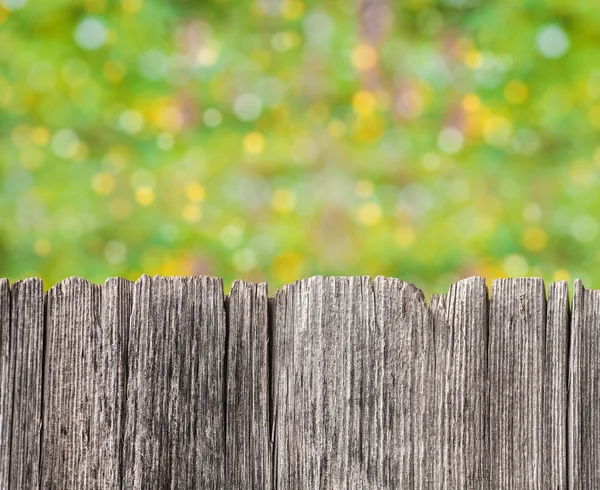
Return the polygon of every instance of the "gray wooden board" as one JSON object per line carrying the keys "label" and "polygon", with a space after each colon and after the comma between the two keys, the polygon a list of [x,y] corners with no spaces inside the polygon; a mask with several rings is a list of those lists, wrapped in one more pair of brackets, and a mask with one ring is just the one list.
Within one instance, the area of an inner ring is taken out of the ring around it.
{"label": "gray wooden board", "polygon": [[567,419],[568,397],[568,356],[570,311],[568,293],[568,286],[566,280],[555,283],[551,283],[548,288],[543,379],[543,470],[543,489],[561,490],[568,488],[567,473]]}
{"label": "gray wooden board", "polygon": [[0,488],[4,489],[9,487],[10,471],[10,451],[12,427],[12,404],[14,373],[12,355],[14,351],[13,342],[11,338],[10,317],[10,286],[7,279],[0,279]]}
{"label": "gray wooden board", "polygon": [[274,482],[277,489],[334,488],[428,488],[433,477],[431,459],[424,452],[431,434],[429,421],[432,417],[433,342],[431,324],[423,294],[416,287],[398,280],[379,277],[372,283],[370,277],[327,277],[316,276],[286,286],[276,294],[273,356],[274,372]]}
{"label": "gray wooden board", "polygon": [[600,357],[600,290],[587,290],[580,280],[576,279],[574,284],[573,307],[570,342],[569,401],[568,441],[569,457],[568,467],[569,489],[582,490],[600,487],[600,372],[598,361]]}
{"label": "gray wooden board", "polygon": [[[40,279],[28,279],[14,283],[10,288],[10,325],[7,331],[5,326],[2,342],[2,374],[0,380],[3,393],[2,410],[0,417],[0,437],[2,453],[0,459],[4,460],[0,481],[4,488],[37,488],[39,484],[39,471],[40,437],[42,409],[42,390],[44,307],[43,286]],[[6,282],[3,282],[3,303],[6,304]],[[8,359],[3,355],[8,348]],[[3,307],[3,316],[6,321],[6,314]]]}
{"label": "gray wooden board", "polygon": [[69,278],[53,287],[47,294],[47,327],[44,384],[44,420],[42,440],[42,489],[104,488],[118,488],[121,482],[120,461],[124,383],[125,345],[132,298],[132,283],[123,279],[110,279],[102,286],[94,285],[81,278]]}
{"label": "gray wooden board", "polygon": [[226,449],[225,471],[226,481],[225,488],[238,489],[260,489],[269,490],[271,486],[271,451],[269,417],[269,371],[268,344],[269,330],[267,304],[268,300],[267,283],[258,284],[235,280],[227,300],[228,328],[226,387]]}
{"label": "gray wooden board", "polygon": [[447,294],[432,297],[430,306],[434,323],[436,351],[435,402],[435,436],[431,453],[435,462],[435,489],[489,489],[487,446],[489,427],[489,394],[487,356],[488,336],[488,292],[484,278],[472,277],[451,285]]}
{"label": "gray wooden board", "polygon": [[224,365],[226,325],[222,279],[210,277],[167,278],[143,276],[135,283],[129,337],[126,402],[126,415],[123,451],[123,487],[135,489],[160,488],[191,488],[224,489],[225,434],[224,419]]}
{"label": "gray wooden board", "polygon": [[490,431],[489,454],[490,484],[491,488],[545,489],[543,466],[544,457],[543,438],[543,374],[545,334],[546,300],[543,280],[536,278],[520,278],[516,279],[498,279],[493,281],[490,309],[489,330],[488,370],[490,385]]}
{"label": "gray wooden board", "polygon": [[78,278],[67,279],[46,293],[46,324],[41,280],[30,279],[12,284],[0,279],[0,488],[255,488],[268,489],[525,488],[529,489],[600,488],[600,392],[598,382],[600,291],[589,291],[576,279],[571,316],[566,281],[549,285],[547,302],[542,279],[525,278],[495,280],[490,301],[483,278],[469,278],[452,285],[446,295],[433,295],[429,309],[419,288],[399,280],[381,277],[313,277],[283,287],[274,298],[267,298],[267,285],[236,281],[226,301],[220,277],[168,278],[143,276],[137,283],[112,278],[100,287]]}

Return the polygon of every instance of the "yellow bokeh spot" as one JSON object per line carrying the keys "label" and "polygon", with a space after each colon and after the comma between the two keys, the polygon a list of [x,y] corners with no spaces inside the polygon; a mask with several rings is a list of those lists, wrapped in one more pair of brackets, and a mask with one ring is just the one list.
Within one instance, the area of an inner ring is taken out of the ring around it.
{"label": "yellow bokeh spot", "polygon": [[191,201],[196,203],[201,201],[205,199],[205,191],[204,187],[197,183],[193,183],[187,185],[185,190],[187,198]]}
{"label": "yellow bokeh spot", "polygon": [[600,167],[600,147],[598,147],[594,152],[593,160],[596,165],[596,166]]}
{"label": "yellow bokeh spot", "polygon": [[600,128],[600,104],[596,104],[589,109],[589,113],[588,114],[590,122],[595,126],[599,128]]}
{"label": "yellow bokeh spot", "polygon": [[568,271],[564,269],[558,269],[554,272],[553,279],[555,281],[566,281],[570,280],[570,275]]}
{"label": "yellow bokeh spot", "polygon": [[168,104],[157,112],[157,124],[164,132],[175,133],[182,129],[184,122],[183,115],[177,106]]}
{"label": "yellow bokeh spot", "polygon": [[514,80],[507,83],[504,89],[504,95],[507,101],[513,104],[519,104],[524,103],[528,96],[528,88],[526,84],[518,80]]}
{"label": "yellow bokeh spot", "polygon": [[189,204],[184,207],[182,213],[183,218],[190,223],[194,223],[200,220],[201,216],[201,211],[200,207],[196,204]]}
{"label": "yellow bokeh spot", "polygon": [[483,62],[483,55],[479,51],[472,49],[467,52],[464,59],[465,63],[469,68],[473,69],[477,68],[481,66]]}
{"label": "yellow bokeh spot", "polygon": [[142,186],[136,190],[135,197],[138,203],[145,206],[150,205],[154,200],[154,192],[152,188],[148,186]]}
{"label": "yellow bokeh spot", "polygon": [[140,10],[143,4],[142,0],[121,0],[121,7],[124,13],[131,14],[135,13]]}
{"label": "yellow bokeh spot", "polygon": [[327,126],[327,129],[332,138],[337,139],[341,137],[345,134],[346,130],[346,125],[341,121],[337,119],[333,119]]}
{"label": "yellow bokeh spot", "polygon": [[369,197],[374,191],[374,186],[372,182],[368,180],[361,180],[355,184],[355,191],[357,195],[363,198]]}
{"label": "yellow bokeh spot", "polygon": [[47,144],[50,138],[50,132],[44,127],[35,127],[31,132],[30,136],[33,143],[37,145],[43,145]]}
{"label": "yellow bokeh spot", "polygon": [[465,95],[462,99],[461,104],[465,111],[470,112],[475,112],[481,108],[481,103],[480,98],[475,94],[471,93]]}
{"label": "yellow bokeh spot", "polygon": [[2,24],[8,19],[9,15],[9,11],[3,7],[1,5],[0,7],[0,24]]}
{"label": "yellow bokeh spot", "polygon": [[263,152],[265,145],[265,141],[264,137],[261,133],[257,132],[252,132],[247,134],[244,138],[243,142],[244,152],[251,154],[259,154]]}
{"label": "yellow bokeh spot", "polygon": [[120,220],[125,219],[131,215],[132,209],[131,203],[126,199],[122,197],[118,197],[113,199],[109,202],[108,208],[111,215],[116,219]]}
{"label": "yellow bokeh spot", "polygon": [[88,13],[100,13],[104,11],[105,9],[105,0],[85,0],[85,9],[86,9]]}
{"label": "yellow bokeh spot", "polygon": [[45,238],[38,238],[34,243],[34,250],[37,255],[44,256],[48,255],[52,250],[52,246],[49,240]]}
{"label": "yellow bokeh spot", "polygon": [[544,229],[536,226],[527,229],[524,233],[522,237],[522,243],[527,250],[534,251],[541,251],[546,247],[548,239],[547,235]]}
{"label": "yellow bokeh spot", "polygon": [[380,206],[376,203],[370,202],[366,203],[359,207],[357,214],[357,220],[362,224],[366,226],[372,226],[376,224],[380,221],[382,216],[382,212]]}
{"label": "yellow bokeh spot", "polygon": [[92,180],[92,188],[97,194],[104,195],[110,194],[113,190],[115,186],[115,181],[114,177],[110,173],[102,172],[95,175]]}
{"label": "yellow bokeh spot", "polygon": [[298,0],[284,0],[281,4],[281,12],[283,17],[289,20],[293,20],[301,17],[304,11],[304,5],[302,1]]}
{"label": "yellow bokeh spot", "polygon": [[191,262],[189,258],[185,256],[175,256],[167,259],[162,263],[158,269],[159,275],[166,276],[182,276],[189,275],[191,270]]}
{"label": "yellow bokeh spot", "polygon": [[361,117],[356,121],[355,127],[354,138],[359,142],[366,143],[375,141],[380,138],[385,129],[385,121],[379,116],[375,114],[372,114],[367,116]]}
{"label": "yellow bokeh spot", "polygon": [[296,203],[296,199],[295,195],[292,190],[285,188],[281,188],[283,189],[278,189],[273,193],[271,202],[273,208],[276,212],[284,214],[292,211]]}
{"label": "yellow bokeh spot", "polygon": [[513,130],[511,122],[505,118],[500,116],[492,116],[485,119],[483,126],[483,131],[486,141],[490,144],[500,146],[509,142]]}
{"label": "yellow bokeh spot", "polygon": [[376,101],[375,97],[371,92],[367,91],[358,91],[354,96],[352,102],[353,107],[356,112],[361,115],[368,115],[372,113],[376,106]]}
{"label": "yellow bokeh spot", "polygon": [[303,259],[301,255],[295,252],[286,252],[275,257],[272,266],[273,275],[280,281],[286,283],[290,283],[303,276]]}
{"label": "yellow bokeh spot", "polygon": [[399,226],[394,233],[394,238],[396,243],[402,247],[408,247],[412,245],[415,239],[415,231],[412,227],[408,226]]}
{"label": "yellow bokeh spot", "polygon": [[126,72],[126,68],[124,64],[115,60],[109,60],[104,64],[103,69],[103,74],[106,79],[107,80],[112,83],[116,83],[120,82],[123,78]]}
{"label": "yellow bokeh spot", "polygon": [[368,45],[364,44],[359,44],[354,50],[351,57],[352,63],[357,70],[362,71],[366,71],[371,69],[375,67],[377,63],[378,57],[377,52],[373,46]]}

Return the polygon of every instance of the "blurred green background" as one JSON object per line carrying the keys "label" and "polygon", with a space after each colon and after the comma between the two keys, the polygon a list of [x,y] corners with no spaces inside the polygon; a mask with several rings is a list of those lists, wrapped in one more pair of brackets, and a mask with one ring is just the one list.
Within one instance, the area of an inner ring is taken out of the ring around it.
{"label": "blurred green background", "polygon": [[294,0],[219,1],[99,0],[0,0],[0,274],[14,281],[29,276],[42,276],[46,289],[67,276],[78,275],[100,283],[110,276],[209,274],[224,277],[226,292],[235,278],[269,282],[271,296],[280,285],[313,275],[389,275],[413,282],[427,292],[445,293],[450,283],[466,276],[542,276],[546,282],[580,277],[588,287],[598,286],[600,255],[598,236],[600,149],[600,9],[589,0],[407,0],[399,3],[376,0],[323,2]]}

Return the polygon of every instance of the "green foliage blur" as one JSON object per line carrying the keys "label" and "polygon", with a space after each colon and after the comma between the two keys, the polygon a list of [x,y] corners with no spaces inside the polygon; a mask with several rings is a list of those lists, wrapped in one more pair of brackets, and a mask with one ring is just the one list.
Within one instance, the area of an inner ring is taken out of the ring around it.
{"label": "green foliage blur", "polygon": [[580,277],[589,288],[600,278],[598,239],[600,148],[600,7],[587,0],[408,0],[400,2],[377,0],[315,2],[299,0],[216,1],[153,0],[0,0],[0,275],[16,280],[31,276],[43,277],[46,289],[67,276],[78,275],[100,283],[110,276],[209,274],[224,277],[226,293],[234,279],[269,282],[271,296],[280,285],[313,275],[387,275],[413,282],[427,293],[441,293],[462,277],[542,276],[547,282]]}

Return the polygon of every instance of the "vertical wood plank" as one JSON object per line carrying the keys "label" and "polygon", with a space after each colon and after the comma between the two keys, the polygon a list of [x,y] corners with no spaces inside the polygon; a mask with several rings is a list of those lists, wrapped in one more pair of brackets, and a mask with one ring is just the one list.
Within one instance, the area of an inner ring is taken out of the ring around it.
{"label": "vertical wood plank", "polygon": [[2,354],[2,363],[0,367],[2,388],[0,422],[0,482],[3,488],[37,488],[39,484],[40,433],[42,410],[42,375],[43,351],[44,307],[43,287],[41,279],[32,278],[14,283],[10,288],[10,322],[7,326],[8,284],[4,279],[1,284],[0,294],[2,298],[2,337],[0,341]]}
{"label": "vertical wood plank", "polygon": [[193,488],[224,489],[224,365],[226,322],[222,279],[212,277],[154,277],[142,276],[135,284],[129,339],[127,401],[123,456],[123,488]]}
{"label": "vertical wood plank", "polygon": [[10,478],[10,451],[12,428],[12,417],[13,413],[12,408],[14,373],[12,356],[14,349],[11,336],[10,313],[10,286],[8,280],[4,278],[0,280],[0,488],[9,488]]}
{"label": "vertical wood plank", "polygon": [[488,337],[488,290],[483,277],[472,277],[452,284],[447,294],[432,297],[431,310],[434,323],[436,350],[436,413],[434,447],[431,452],[435,455],[435,489],[490,489],[487,444],[489,429],[489,394],[487,357]]}
{"label": "vertical wood plank", "polygon": [[569,455],[568,470],[569,488],[576,490],[600,487],[600,468],[598,464],[600,457],[600,390],[597,383],[600,378],[600,368],[598,362],[600,355],[600,290],[587,290],[580,280],[576,279],[574,285],[570,343],[569,399],[568,442]]}
{"label": "vertical wood plank", "polygon": [[121,481],[120,449],[122,437],[125,351],[132,296],[132,283],[120,278],[109,279],[103,286],[94,285],[83,279],[72,277],[58,284],[47,293],[47,328],[44,385],[44,420],[42,442],[42,489],[119,488]]}
{"label": "vertical wood plank", "polygon": [[228,327],[226,390],[226,460],[225,464],[226,478],[225,488],[258,489],[271,490],[271,451],[269,417],[269,359],[268,350],[269,330],[267,305],[268,301],[267,283],[258,284],[235,280],[227,301]]}
{"label": "vertical wood plank", "polygon": [[[401,488],[428,489],[434,485],[434,455],[430,451],[433,446],[435,413],[435,350],[433,322],[422,291],[413,285],[397,279],[378,276],[374,282],[377,324],[383,339],[364,339],[368,342],[384,342],[382,401],[379,411],[382,416],[384,438],[380,443],[376,439],[371,443],[376,445],[383,457],[378,464],[383,470],[383,484],[372,488],[396,489]],[[367,362],[363,368],[368,371],[374,368]]]}
{"label": "vertical wood plank", "polygon": [[543,370],[545,349],[546,300],[543,280],[536,278],[519,278],[515,279],[498,279],[493,282],[490,310],[489,337],[490,422],[489,461],[491,488],[545,489],[543,473],[544,450],[543,445]]}
{"label": "vertical wood plank", "polygon": [[274,396],[274,486],[280,489],[328,488],[426,488],[432,480],[432,465],[425,452],[430,434],[427,422],[432,416],[433,343],[430,319],[422,293],[413,286],[398,280],[379,277],[372,284],[369,277],[327,277],[317,276],[286,286],[276,294],[273,340]]}
{"label": "vertical wood plank", "polygon": [[568,365],[569,323],[570,312],[567,281],[549,284],[546,321],[544,367],[543,374],[544,378],[543,425],[543,447],[544,451],[543,468],[543,488],[557,490],[567,489],[567,417],[568,395]]}

